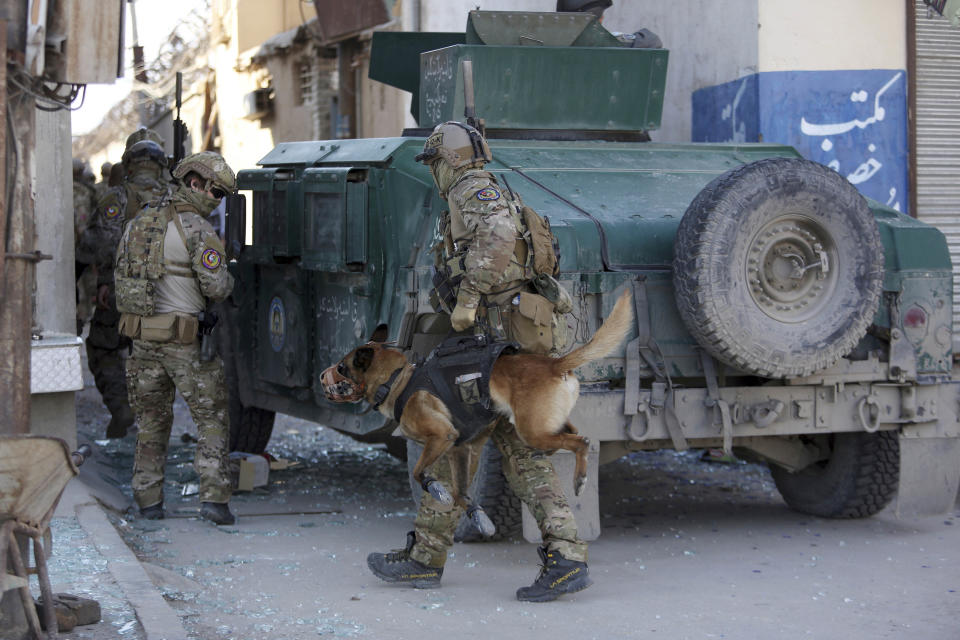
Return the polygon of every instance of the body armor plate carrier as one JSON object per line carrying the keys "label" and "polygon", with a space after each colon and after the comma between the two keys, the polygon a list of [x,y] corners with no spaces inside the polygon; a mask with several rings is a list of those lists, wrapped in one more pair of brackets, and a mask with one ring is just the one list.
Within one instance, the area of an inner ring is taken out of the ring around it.
{"label": "body armor plate carrier", "polygon": [[416,367],[406,387],[400,394],[394,406],[394,417],[399,422],[404,407],[414,392],[424,390],[441,399],[450,411],[459,434],[456,445],[470,441],[496,418],[496,413],[492,410],[489,388],[490,377],[494,363],[502,353],[514,353],[520,350],[516,343],[494,342],[482,336],[449,336],[429,354],[424,362]]}

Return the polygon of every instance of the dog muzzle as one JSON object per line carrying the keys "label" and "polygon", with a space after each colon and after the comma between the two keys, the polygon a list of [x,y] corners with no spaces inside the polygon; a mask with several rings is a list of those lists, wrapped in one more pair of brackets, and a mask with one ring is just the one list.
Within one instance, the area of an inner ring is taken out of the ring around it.
{"label": "dog muzzle", "polygon": [[346,376],[346,366],[341,362],[324,370],[320,379],[326,398],[332,402],[341,403],[351,403],[358,402],[364,399],[365,385],[352,380]]}

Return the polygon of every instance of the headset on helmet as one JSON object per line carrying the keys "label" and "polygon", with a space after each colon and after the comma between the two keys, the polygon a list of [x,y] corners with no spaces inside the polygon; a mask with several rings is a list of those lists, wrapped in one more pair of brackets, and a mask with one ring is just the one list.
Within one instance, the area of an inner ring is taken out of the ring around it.
{"label": "headset on helmet", "polygon": [[196,173],[206,180],[204,191],[217,188],[228,194],[236,190],[236,181],[235,174],[220,154],[210,151],[204,151],[187,156],[171,171],[174,178],[181,180],[190,173]]}
{"label": "headset on helmet", "polygon": [[153,162],[163,167],[167,167],[167,158],[163,149],[160,145],[153,141],[148,139],[144,139],[131,145],[124,153],[124,163],[129,164],[135,161],[146,160]]}
{"label": "headset on helmet", "polygon": [[[125,150],[121,160],[125,166],[133,159],[130,154],[132,149],[141,142],[148,141],[153,143],[159,147],[162,153],[164,141],[157,133],[150,129],[141,127],[128,136],[125,146]],[[163,159],[162,166],[167,166],[166,159]],[[144,148],[140,147],[141,151]]]}
{"label": "headset on helmet", "polygon": [[492,160],[492,155],[486,140],[475,128],[457,121],[448,121],[437,126],[425,142],[422,152],[415,157],[415,161],[428,165],[439,158],[444,158],[454,169],[470,165],[476,165],[481,166]]}

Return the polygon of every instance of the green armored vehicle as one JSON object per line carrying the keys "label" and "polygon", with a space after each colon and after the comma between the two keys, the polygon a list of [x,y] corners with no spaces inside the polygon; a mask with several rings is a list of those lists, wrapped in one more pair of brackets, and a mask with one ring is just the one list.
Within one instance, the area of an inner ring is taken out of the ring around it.
{"label": "green armored vehicle", "polygon": [[[792,147],[769,144],[655,144],[646,133],[660,122],[669,54],[664,49],[628,49],[587,14],[471,12],[465,34],[376,33],[370,77],[412,92],[418,128],[395,138],[281,143],[253,169],[238,172],[239,188],[252,206],[252,244],[243,246],[244,208],[232,206],[228,224],[237,280],[222,345],[233,390],[231,424],[233,448],[257,452],[266,448],[276,411],[315,421],[365,441],[395,443],[394,424],[362,406],[332,404],[325,399],[319,374],[382,326],[401,349],[424,355],[449,332],[448,320],[428,303],[439,219],[445,208],[426,168],[414,161],[432,127],[474,108],[484,121],[494,161],[485,167],[549,221],[559,242],[561,282],[575,301],[569,324],[572,345],[590,337],[624,288],[634,292],[636,327],[619,353],[578,370],[583,392],[570,420],[591,440],[589,488],[576,508],[583,537],[599,535],[596,468],[635,450],[719,448],[768,463],[777,486],[790,507],[824,517],[861,517],[879,512],[899,491],[899,513],[924,514],[946,511],[956,495],[960,466],[958,387],[952,382],[951,261],[941,232],[863,197],[834,171],[800,158]],[[520,521],[517,501],[506,493],[494,447],[488,446],[473,486],[477,496],[505,534]],[[562,452],[553,458],[562,476],[573,468]]]}

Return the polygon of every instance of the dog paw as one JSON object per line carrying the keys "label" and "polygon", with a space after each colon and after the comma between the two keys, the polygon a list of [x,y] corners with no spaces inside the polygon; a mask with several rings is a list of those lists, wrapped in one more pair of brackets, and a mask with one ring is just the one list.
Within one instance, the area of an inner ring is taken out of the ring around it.
{"label": "dog paw", "polygon": [[475,529],[485,537],[492,537],[496,532],[496,527],[492,521],[482,508],[477,507],[470,510],[468,514]]}
{"label": "dog paw", "polygon": [[574,488],[576,496],[579,496],[582,492],[587,482],[587,476],[583,476],[575,479],[575,484]]}
{"label": "dog paw", "polygon": [[449,491],[437,480],[431,480],[425,487],[428,493],[436,500],[442,504],[449,505],[453,503],[453,498]]}

